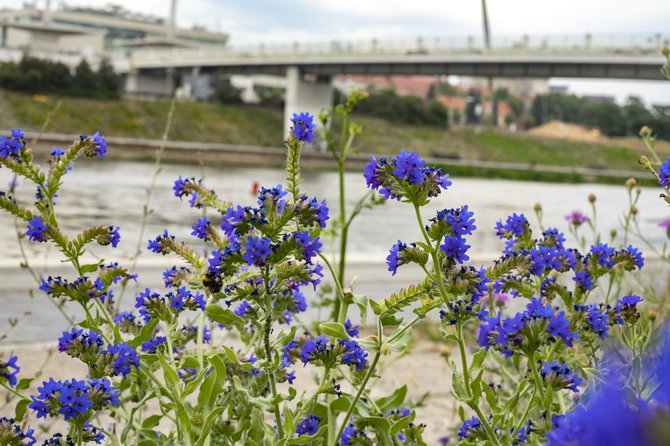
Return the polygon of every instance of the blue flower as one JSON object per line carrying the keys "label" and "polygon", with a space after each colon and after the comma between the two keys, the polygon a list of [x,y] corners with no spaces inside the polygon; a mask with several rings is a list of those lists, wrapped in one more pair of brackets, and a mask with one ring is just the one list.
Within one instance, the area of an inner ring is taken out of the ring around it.
{"label": "blue flower", "polygon": [[591,275],[587,272],[583,272],[577,271],[573,279],[576,283],[582,290],[587,291],[593,289],[595,285],[591,279]]}
{"label": "blue flower", "polygon": [[577,337],[570,329],[569,322],[564,316],[566,312],[562,311],[557,313],[549,319],[547,326],[547,330],[552,336],[561,338],[565,344],[569,347],[573,347],[572,341]]}
{"label": "blue flower", "polygon": [[317,355],[327,353],[332,347],[327,337],[325,336],[320,336],[314,339],[310,339],[305,342],[301,348],[299,355],[304,365],[315,359],[316,359]]}
{"label": "blue flower", "polygon": [[539,245],[530,250],[531,268],[531,272],[535,275],[539,276],[552,270],[558,270],[562,267],[561,258],[562,253],[557,248]]}
{"label": "blue flower", "polygon": [[296,426],[296,433],[298,436],[307,435],[313,435],[317,433],[322,418],[312,414],[310,414]]}
{"label": "blue flower", "polygon": [[20,370],[20,368],[16,362],[18,357],[10,353],[10,357],[8,361],[0,361],[0,377],[5,378],[10,386],[13,387],[17,384],[17,380],[16,376]]}
{"label": "blue flower", "polygon": [[[19,445],[32,446],[36,444],[36,440],[34,436],[34,429],[26,429],[24,432],[20,424],[15,424],[15,420],[11,418],[0,417],[0,437],[4,442],[5,445]],[[27,444],[23,442],[27,440]]]}
{"label": "blue flower", "polygon": [[310,143],[316,136],[313,131],[317,127],[313,122],[313,116],[308,113],[303,113],[297,114],[295,112],[291,118],[293,125],[291,129],[291,134],[299,141]]}
{"label": "blue flower", "polygon": [[344,326],[347,333],[350,337],[354,337],[354,338],[359,336],[359,326],[357,325],[353,325],[353,324],[349,318],[345,322]]}
{"label": "blue flower", "polygon": [[169,234],[167,230],[164,230],[163,234],[158,236],[153,240],[148,240],[148,249],[153,252],[158,253],[165,255],[171,252],[164,246],[164,241],[169,240],[173,240],[176,238]]}
{"label": "blue flower", "polygon": [[250,265],[256,264],[262,266],[264,259],[268,257],[272,252],[270,248],[270,239],[253,237],[254,236],[249,236],[246,243],[243,246],[247,249],[241,257]]}
{"label": "blue flower", "polygon": [[403,250],[407,249],[407,245],[399,240],[390,250],[389,254],[386,258],[386,262],[388,266],[388,271],[391,271],[393,276],[397,272],[397,268],[402,265],[404,260],[401,255]]}
{"label": "blue flower", "polygon": [[599,244],[591,246],[590,256],[595,256],[598,265],[603,266],[610,268],[614,265],[614,260],[615,250],[604,243]]}
{"label": "blue flower", "polygon": [[515,213],[509,216],[504,224],[500,221],[497,222],[495,227],[497,236],[501,239],[508,239],[521,237],[525,232],[528,226],[528,222],[526,218],[522,213],[518,215]]}
{"label": "blue flower", "polygon": [[140,364],[138,355],[134,348],[130,346],[125,342],[117,344],[111,345],[106,349],[108,354],[115,356],[113,365],[114,375],[123,375],[124,379],[131,371],[131,367],[139,368]]}
{"label": "blue flower", "polygon": [[39,216],[34,215],[32,220],[28,224],[28,231],[27,229],[26,234],[31,241],[35,241],[42,242],[46,241],[46,235],[47,227]]}
{"label": "blue flower", "polygon": [[98,133],[100,132],[97,132],[92,135],[91,139],[92,139],[97,150],[97,156],[102,159],[107,150],[107,146],[105,138]]}
{"label": "blue flower", "polygon": [[167,342],[167,338],[163,336],[156,336],[156,337],[142,343],[141,348],[142,351],[152,353],[156,351],[159,346]]}
{"label": "blue flower", "polygon": [[482,424],[478,417],[472,417],[471,419],[465,420],[461,426],[458,430],[459,439],[462,440],[469,438],[475,439],[477,438],[482,439],[486,439],[486,433]]}
{"label": "blue flower", "polygon": [[251,305],[245,300],[243,300],[238,307],[234,310],[234,314],[235,314],[240,317],[243,317],[251,307]]}
{"label": "blue flower", "polygon": [[470,259],[466,252],[472,246],[466,244],[464,239],[460,237],[454,237],[446,235],[444,239],[444,243],[440,247],[441,250],[444,251],[447,256],[453,259],[460,264]]}
{"label": "blue flower", "polygon": [[201,239],[206,239],[208,234],[207,233],[207,228],[209,227],[210,223],[206,216],[198,219],[197,223],[193,226],[192,225],[192,230],[191,234]]}
{"label": "blue flower", "polygon": [[345,348],[346,354],[345,352],[340,361],[344,364],[352,366],[355,366],[356,370],[360,371],[366,366],[368,353],[356,341],[352,340],[344,340],[340,339],[338,342]]}
{"label": "blue flower", "polygon": [[24,135],[21,129],[12,129],[10,137],[0,137],[0,154],[3,158],[14,157],[18,156],[19,150],[24,147],[25,143],[23,139]]}
{"label": "blue flower", "polygon": [[550,363],[544,361],[540,373],[540,374],[547,386],[553,388],[554,390],[569,389],[575,392],[579,392],[578,386],[580,385],[583,380],[578,376],[578,372],[570,370],[566,363],[559,364],[557,360],[555,360]]}
{"label": "blue flower", "polygon": [[658,172],[659,178],[659,184],[666,188],[670,188],[670,157],[668,157],[666,161],[662,163],[660,167]]}
{"label": "blue flower", "polygon": [[394,175],[400,179],[404,179],[411,183],[419,185],[426,177],[426,175],[421,168],[425,165],[425,161],[421,160],[418,154],[414,151],[408,152],[401,150],[399,155],[395,157],[395,167],[392,171]]}

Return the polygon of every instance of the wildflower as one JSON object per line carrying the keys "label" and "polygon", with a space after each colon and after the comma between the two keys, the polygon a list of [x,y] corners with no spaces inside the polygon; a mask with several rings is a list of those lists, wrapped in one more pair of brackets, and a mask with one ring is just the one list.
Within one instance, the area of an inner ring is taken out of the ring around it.
{"label": "wildflower", "polygon": [[151,353],[156,352],[159,346],[164,344],[167,342],[167,338],[163,336],[157,336],[142,343],[141,348],[142,351]]}
{"label": "wildflower", "polygon": [[544,361],[540,373],[540,374],[547,387],[553,388],[554,390],[569,389],[575,392],[579,392],[578,387],[577,387],[583,380],[578,377],[578,372],[570,370],[565,363],[560,364],[555,360],[550,363]]}
{"label": "wildflower", "polygon": [[345,348],[345,352],[341,359],[342,363],[351,366],[355,366],[356,370],[360,371],[366,366],[368,353],[357,342],[353,340],[344,340],[340,339],[338,342]]}
{"label": "wildflower", "polygon": [[205,304],[204,295],[201,293],[194,294],[185,287],[179,287],[175,295],[174,293],[167,293],[170,297],[170,306],[176,310],[181,311],[185,309],[192,310],[200,309],[201,311],[205,311]]}
{"label": "wildflower", "polygon": [[386,262],[388,266],[388,271],[391,271],[393,276],[397,272],[397,268],[402,265],[404,260],[401,255],[402,251],[407,250],[407,245],[399,240],[396,244],[395,243],[389,252],[389,254],[386,259]]}
{"label": "wildflower", "polygon": [[198,220],[196,224],[192,226],[192,230],[191,234],[201,239],[206,240],[207,236],[207,228],[209,227],[210,223],[207,217],[203,217]]}
{"label": "wildflower", "polygon": [[316,136],[313,131],[317,127],[313,122],[313,116],[308,113],[302,113],[298,114],[294,113],[291,119],[293,125],[291,129],[291,134],[299,141],[310,143]]}
{"label": "wildflower", "polygon": [[176,287],[178,286],[190,276],[191,272],[188,268],[184,267],[179,267],[179,270],[175,265],[173,267],[167,270],[163,273],[163,277],[164,283],[167,288]]}
{"label": "wildflower", "polygon": [[32,220],[28,224],[28,229],[25,234],[28,236],[31,241],[46,242],[46,236],[47,227],[39,216],[34,215]]}
{"label": "wildflower", "polygon": [[8,384],[13,387],[17,384],[17,380],[16,376],[20,370],[20,368],[15,361],[19,358],[11,353],[8,361],[0,361],[0,378],[6,379]]}
{"label": "wildflower", "polygon": [[264,259],[271,254],[270,243],[270,239],[260,238],[249,236],[244,246],[246,250],[242,257],[250,265],[256,264],[260,266],[264,263]]}
{"label": "wildflower", "polygon": [[158,253],[165,255],[171,252],[165,248],[164,244],[164,240],[173,240],[176,238],[173,236],[168,234],[167,228],[163,233],[163,234],[158,236],[153,240],[148,240],[148,249],[153,252]]}
{"label": "wildflower", "polygon": [[20,149],[21,149],[25,146],[24,135],[21,129],[13,129],[10,131],[11,135],[10,137],[0,137],[0,156],[4,158],[13,157],[17,157]]}
{"label": "wildflower", "polygon": [[452,184],[447,175],[443,175],[441,169],[425,166],[425,162],[414,151],[408,152],[402,150],[399,156],[388,159],[383,157],[379,161],[372,155],[371,160],[365,167],[364,174],[368,188],[377,190],[387,199],[391,198],[399,200],[403,198],[411,198],[419,204],[423,202],[429,197],[438,196],[442,189],[446,189]]}
{"label": "wildflower", "polygon": [[307,435],[312,435],[316,434],[319,428],[319,425],[322,420],[322,418],[312,414],[309,414],[306,418],[299,423],[296,428],[296,433],[298,436]]}
{"label": "wildflower", "polygon": [[15,420],[11,418],[0,417],[0,441],[5,445],[20,445],[31,446],[36,444],[36,440],[34,436],[34,429],[27,429],[24,431],[20,424],[15,423]]}
{"label": "wildflower", "polygon": [[666,161],[661,164],[658,171],[659,181],[660,185],[666,188],[670,188],[670,157],[668,157]]}
{"label": "wildflower", "polygon": [[591,278],[591,275],[587,272],[576,271],[573,279],[580,288],[585,291],[592,290],[595,285]]}
{"label": "wildflower", "polygon": [[586,222],[590,222],[590,218],[589,218],[579,211],[573,211],[573,212],[565,216],[565,220],[569,221],[571,224],[577,227]]}
{"label": "wildflower", "polygon": [[444,251],[448,258],[452,258],[460,264],[470,259],[466,252],[472,246],[466,244],[464,239],[460,237],[454,237],[446,235],[444,239],[444,243],[440,247],[441,250]]}
{"label": "wildflower", "polygon": [[458,430],[459,440],[469,439],[476,440],[474,439],[487,440],[486,433],[480,420],[476,417],[472,417],[471,419],[465,421]]}
{"label": "wildflower", "polygon": [[251,307],[251,305],[245,300],[243,300],[238,307],[234,310],[234,314],[235,314],[240,317],[243,317]]}
{"label": "wildflower", "polygon": [[497,236],[501,239],[506,239],[519,238],[525,233],[529,226],[529,224],[524,214],[518,214],[514,213],[506,219],[504,225],[501,220],[497,222],[495,227]]}
{"label": "wildflower", "polygon": [[344,326],[347,333],[350,337],[354,337],[354,338],[359,336],[359,326],[357,325],[353,325],[353,324],[349,318],[345,322]]}

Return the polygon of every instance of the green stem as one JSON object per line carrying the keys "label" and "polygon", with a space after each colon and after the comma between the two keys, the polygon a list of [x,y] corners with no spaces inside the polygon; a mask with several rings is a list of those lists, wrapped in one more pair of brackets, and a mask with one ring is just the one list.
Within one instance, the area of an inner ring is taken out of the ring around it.
{"label": "green stem", "polygon": [[460,355],[462,366],[465,386],[468,398],[468,400],[471,396],[470,380],[467,361],[464,342],[463,341],[462,328],[460,323],[456,325],[456,331],[459,348]]}
{"label": "green stem", "polygon": [[[439,263],[438,257],[436,249],[430,249],[430,253],[433,263],[433,269],[435,280],[437,283],[442,298],[446,305],[449,302],[448,295],[444,286],[442,278],[441,267]],[[416,204],[414,204],[415,214],[421,231],[425,241],[427,245],[432,247],[432,243],[424,227],[420,209]]]}
{"label": "green stem", "polygon": [[17,391],[3,382],[0,382],[0,385],[13,394],[23,399],[30,400],[30,398]]}
{"label": "green stem", "polygon": [[515,437],[520,430],[522,428],[526,421],[529,413],[532,406],[533,399],[534,399],[538,391],[538,387],[534,387],[533,393],[530,399],[527,404],[524,412],[513,432],[511,437]]}
{"label": "green stem", "polygon": [[[537,365],[535,360],[534,353],[531,353],[528,358],[528,360],[532,373],[535,385],[535,387],[539,390],[542,395],[544,388],[541,378],[537,369]],[[544,408],[546,412],[546,419],[551,420],[551,402],[547,403],[545,398],[542,398]]]}
{"label": "green stem", "polygon": [[266,267],[263,275],[265,287],[265,306],[266,316],[264,330],[264,348],[266,357],[266,361],[269,365],[266,369],[271,390],[273,411],[277,427],[277,431],[280,440],[284,438],[284,432],[279,405],[277,401],[278,394],[276,387],[276,381],[274,371],[270,364],[272,360],[270,337],[270,332],[272,328],[272,324],[273,310],[268,268]]}
{"label": "green stem", "polygon": [[498,440],[492,428],[477,405],[473,405],[472,407],[474,411],[475,411],[485,430],[489,439],[494,445],[499,446]]}
{"label": "green stem", "polygon": [[[367,384],[374,372],[381,355],[381,349],[383,338],[383,330],[380,322],[378,319],[377,326],[377,347],[378,351],[376,352],[372,362],[363,379],[356,394],[347,411],[334,440],[336,443],[340,437],[341,438],[343,432],[365,388]],[[328,446],[334,446],[335,443],[332,443]]]}

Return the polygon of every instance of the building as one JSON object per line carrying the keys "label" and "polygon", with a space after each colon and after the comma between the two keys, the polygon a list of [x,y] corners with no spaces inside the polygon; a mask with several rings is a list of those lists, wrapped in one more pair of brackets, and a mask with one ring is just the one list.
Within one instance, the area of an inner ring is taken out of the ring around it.
{"label": "building", "polygon": [[[30,5],[18,10],[0,10],[1,46],[9,46],[17,43],[17,37],[6,38],[7,34],[13,34],[16,27],[21,26],[45,29],[49,27],[76,30],[83,34],[97,35],[103,33],[103,49],[132,49],[138,47],[159,47],[180,46],[225,45],[229,39],[227,34],[208,31],[200,28],[178,28],[173,25],[175,19],[135,13],[116,5],[109,5],[103,8],[71,7],[64,5],[52,11],[50,7],[51,1],[47,0],[44,10]],[[41,45],[42,38],[36,35],[36,41],[21,39],[20,44],[24,46]],[[172,0],[171,5],[170,17],[174,17],[176,6],[176,0]]]}

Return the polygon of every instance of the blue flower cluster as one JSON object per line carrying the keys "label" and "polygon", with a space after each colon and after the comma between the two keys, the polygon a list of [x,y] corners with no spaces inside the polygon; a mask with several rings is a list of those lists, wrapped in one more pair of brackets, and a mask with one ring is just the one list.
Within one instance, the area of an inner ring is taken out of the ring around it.
{"label": "blue flower cluster", "polygon": [[0,442],[4,445],[11,445],[32,446],[36,444],[36,440],[34,436],[34,429],[24,429],[11,418],[0,417]]}
{"label": "blue flower cluster", "polygon": [[6,158],[13,157],[15,158],[18,157],[19,152],[25,145],[24,134],[21,128],[17,129],[10,129],[10,137],[0,137],[0,157]]}
{"label": "blue flower cluster", "polygon": [[568,389],[572,390],[574,392],[579,392],[578,386],[580,385],[583,380],[578,376],[578,372],[570,370],[566,363],[559,364],[557,360],[550,362],[543,362],[540,374],[546,386],[555,390]]}
{"label": "blue flower cluster", "polygon": [[[368,353],[355,340],[349,339],[340,339],[335,343],[331,343],[328,337],[322,335],[315,338],[309,338],[305,340],[299,352],[299,357],[305,366],[309,362],[319,363],[331,366],[338,362],[353,367],[358,371],[362,370],[366,367]],[[295,342],[286,346],[284,353],[285,362],[289,362],[290,356],[289,351],[294,348],[298,348]]]}
{"label": "blue flower cluster", "polygon": [[315,137],[313,130],[317,127],[313,122],[313,115],[304,112],[299,114],[294,113],[291,118],[293,125],[291,129],[291,133],[295,138],[296,140],[310,143]]}
{"label": "blue flower cluster", "polygon": [[573,347],[573,340],[579,336],[570,328],[570,322],[565,316],[565,311],[554,311],[549,304],[544,305],[540,299],[534,298],[527,305],[525,311],[517,313],[513,318],[503,318],[501,313],[496,316],[487,317],[485,322],[481,325],[478,337],[478,344],[488,349],[491,347],[502,352],[507,357],[511,356],[516,352],[522,352],[529,354],[535,351],[539,346],[554,342],[560,339],[569,347]]}
{"label": "blue flower cluster", "polygon": [[59,339],[59,351],[64,352],[70,356],[79,359],[89,366],[90,374],[97,377],[123,375],[124,379],[133,369],[139,368],[139,357],[136,351],[125,342],[108,345],[105,349],[105,343],[101,336],[93,330],[85,332],[81,329],[72,328],[70,332],[64,332]]}
{"label": "blue flower cluster", "polygon": [[165,321],[171,321],[179,313],[186,310],[190,310],[194,311],[198,310],[205,311],[205,304],[204,294],[198,292],[194,293],[182,285],[177,290],[168,292],[163,296],[159,293],[151,290],[147,288],[137,296],[135,306],[146,323],[153,318]]}
{"label": "blue flower cluster", "polygon": [[319,428],[319,425],[322,420],[322,418],[312,414],[310,414],[299,423],[296,428],[296,433],[298,436],[307,435],[313,435],[317,433]]}
{"label": "blue flower cluster", "polygon": [[107,407],[120,405],[119,391],[115,389],[107,379],[90,379],[88,383],[82,380],[56,381],[51,377],[49,381],[44,381],[42,387],[38,388],[39,396],[33,396],[29,407],[36,412],[38,418],[42,417],[63,415],[65,420],[81,416],[86,417],[90,411],[97,411]]}
{"label": "blue flower cluster", "polygon": [[441,190],[446,189],[452,184],[447,174],[443,175],[440,168],[435,168],[425,165],[425,161],[421,160],[418,154],[413,151],[409,152],[402,150],[398,156],[391,158],[380,158],[379,162],[373,155],[371,161],[365,166],[364,175],[368,187],[378,191],[387,199],[415,198],[419,201],[424,201],[429,197],[434,197],[440,194]]}

